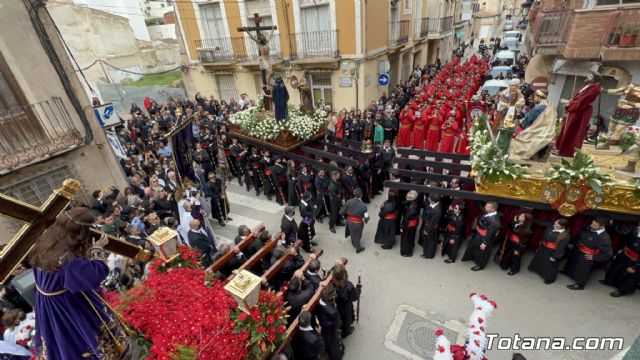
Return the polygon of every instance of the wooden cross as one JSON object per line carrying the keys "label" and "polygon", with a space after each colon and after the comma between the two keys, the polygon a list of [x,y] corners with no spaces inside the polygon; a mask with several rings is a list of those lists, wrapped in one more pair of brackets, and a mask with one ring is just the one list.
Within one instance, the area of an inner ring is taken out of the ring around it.
{"label": "wooden cross", "polygon": [[[258,13],[254,13],[254,18],[255,26],[251,27],[238,27],[236,31],[247,33],[250,38],[258,44],[259,48],[259,55],[261,60],[268,62],[269,58],[269,48],[268,44],[269,40],[261,31],[265,31],[269,30],[273,31],[277,29],[277,26],[261,26],[261,18]],[[265,96],[265,106],[269,111],[269,103],[266,99],[269,95],[266,70],[261,65],[261,74],[263,85],[263,94]],[[251,33],[255,30],[255,36]]]}
{"label": "wooden cross", "polygon": [[[54,223],[55,219],[65,211],[81,188],[80,182],[72,179],[66,179],[61,187],[53,192],[41,207],[37,207],[0,193],[0,214],[26,223],[14,237],[0,251],[0,282],[4,283],[12,273],[28,255],[40,235],[50,226]],[[151,260],[151,253],[142,248],[92,228],[91,233],[92,237],[96,239],[105,234],[110,242],[103,247],[109,251],[145,262]]]}

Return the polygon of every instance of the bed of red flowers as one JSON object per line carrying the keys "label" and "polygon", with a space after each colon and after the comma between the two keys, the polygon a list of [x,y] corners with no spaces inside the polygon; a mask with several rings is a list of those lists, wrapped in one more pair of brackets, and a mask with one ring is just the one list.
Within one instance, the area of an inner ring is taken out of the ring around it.
{"label": "bed of red flowers", "polygon": [[[244,322],[239,320],[242,316],[235,301],[223,287],[225,282],[217,281],[205,283],[205,273],[199,262],[200,255],[190,248],[184,247],[180,249],[181,257],[169,267],[157,260],[151,266],[149,277],[123,294],[110,294],[106,297],[113,307],[118,310],[131,328],[145,340],[137,341],[150,344],[145,359],[162,360],[236,360],[254,358],[251,353],[255,346],[264,347],[271,338],[270,330],[264,331],[264,337],[256,337],[256,332],[263,333],[261,324]],[[277,324],[278,328],[272,331],[281,334],[285,331],[280,327],[284,320],[282,297],[277,294],[269,292],[261,292],[260,303],[253,309],[252,314],[259,313],[267,324],[272,318],[278,317],[278,323],[274,320],[270,326]]]}

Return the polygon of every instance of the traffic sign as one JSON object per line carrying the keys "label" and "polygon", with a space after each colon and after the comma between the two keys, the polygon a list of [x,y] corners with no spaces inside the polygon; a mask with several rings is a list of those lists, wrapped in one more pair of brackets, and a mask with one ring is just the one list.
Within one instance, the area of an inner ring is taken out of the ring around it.
{"label": "traffic sign", "polygon": [[108,103],[95,107],[94,108],[94,112],[96,117],[98,121],[102,127],[106,127],[116,125],[120,123],[120,119],[115,113],[115,109],[112,103]]}
{"label": "traffic sign", "polygon": [[390,81],[390,78],[388,74],[386,73],[380,73],[378,77],[378,85],[381,86],[388,86]]}

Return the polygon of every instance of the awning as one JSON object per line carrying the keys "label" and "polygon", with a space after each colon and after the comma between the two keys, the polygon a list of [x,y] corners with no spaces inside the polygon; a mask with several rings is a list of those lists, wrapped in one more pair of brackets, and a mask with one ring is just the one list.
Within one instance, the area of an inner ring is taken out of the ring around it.
{"label": "awning", "polygon": [[560,59],[556,59],[551,67],[551,73],[558,74],[586,77],[591,71],[597,72],[599,66],[596,62],[588,61],[576,61]]}
{"label": "awning", "polygon": [[455,32],[455,38],[459,39],[463,37],[465,33],[464,29],[460,30],[459,30]]}

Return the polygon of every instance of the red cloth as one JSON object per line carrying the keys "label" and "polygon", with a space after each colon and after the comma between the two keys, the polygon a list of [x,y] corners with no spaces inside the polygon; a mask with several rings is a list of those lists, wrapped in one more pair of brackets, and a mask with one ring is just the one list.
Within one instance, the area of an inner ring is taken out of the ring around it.
{"label": "red cloth", "polygon": [[413,120],[413,113],[411,110],[407,111],[403,110],[400,114],[400,127],[398,132],[397,147],[406,147],[410,146],[411,142],[411,127]]}
{"label": "red cloth", "polygon": [[414,126],[412,134],[412,146],[417,149],[424,149],[424,143],[427,132],[428,122],[428,113],[426,108],[425,108],[420,118],[416,118],[414,121]]}
{"label": "red cloth", "polygon": [[147,96],[146,95],[143,101],[143,104],[145,108],[148,112],[151,106],[151,102],[149,97]]}
{"label": "red cloth", "polygon": [[455,139],[459,129],[458,125],[454,120],[452,124],[448,129],[443,129],[442,138],[442,142],[440,146],[440,152],[447,153],[453,153],[455,143]]}
{"label": "red cloth", "polygon": [[601,88],[600,84],[590,84],[577,92],[571,99],[567,109],[567,117],[562,130],[556,142],[556,146],[560,156],[568,157],[572,157],[576,149],[580,149],[587,132],[589,122],[593,109],[591,104],[601,92]]}
{"label": "red cloth", "polygon": [[428,131],[426,140],[425,149],[429,151],[438,151],[438,145],[440,140],[441,134],[441,127],[443,123],[443,119],[440,115],[436,116],[431,116]]}
{"label": "red cloth", "polygon": [[344,136],[344,131],[343,127],[344,117],[339,117],[336,123],[335,128],[335,134],[337,138],[343,138]]}

